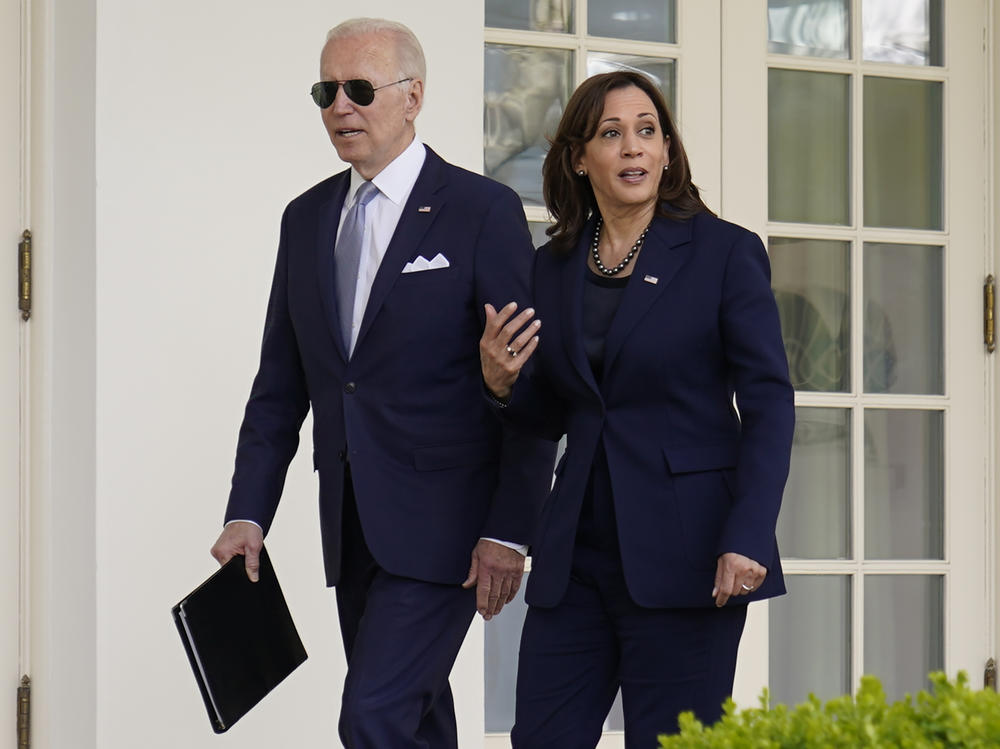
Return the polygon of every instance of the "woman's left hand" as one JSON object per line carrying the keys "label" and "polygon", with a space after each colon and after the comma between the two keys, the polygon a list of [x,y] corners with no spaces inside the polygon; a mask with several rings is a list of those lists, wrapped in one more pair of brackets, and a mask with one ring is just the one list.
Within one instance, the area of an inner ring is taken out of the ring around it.
{"label": "woman's left hand", "polygon": [[715,580],[715,586],[712,592],[716,607],[723,607],[731,596],[747,595],[760,587],[767,575],[766,568],[746,556],[733,552],[727,552],[718,558]]}

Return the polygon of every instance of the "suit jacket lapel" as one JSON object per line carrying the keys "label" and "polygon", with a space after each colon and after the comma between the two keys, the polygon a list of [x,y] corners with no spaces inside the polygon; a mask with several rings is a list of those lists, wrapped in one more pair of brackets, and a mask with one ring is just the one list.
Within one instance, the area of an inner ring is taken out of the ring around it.
{"label": "suit jacket lapel", "polygon": [[606,340],[602,380],[606,380],[627,336],[660,296],[689,257],[692,224],[690,220],[682,222],[661,218],[655,218],[650,228],[619,307],[609,329]]}
{"label": "suit jacket lapel", "polygon": [[561,285],[562,301],[561,305],[563,336],[567,355],[578,373],[592,390],[599,395],[599,389],[583,345],[582,318],[584,278],[588,271],[586,267],[589,247],[597,217],[592,217],[585,225],[572,255],[565,260],[562,271],[563,276]]}
{"label": "suit jacket lapel", "polygon": [[331,194],[328,200],[321,204],[318,218],[317,235],[317,266],[320,297],[324,315],[330,327],[331,333],[339,352],[346,362],[348,357],[342,339],[339,317],[335,300],[334,251],[340,216],[350,183],[350,169],[338,175],[334,181]]}
{"label": "suit jacket lapel", "polygon": [[[355,345],[355,352],[357,352],[387,296],[399,277],[405,264],[410,260],[429,228],[441,213],[446,201],[446,193],[443,189],[447,183],[445,163],[433,150],[426,146],[425,162],[404,208],[390,243],[381,261],[373,283]],[[417,211],[418,207],[430,206],[431,211]]]}

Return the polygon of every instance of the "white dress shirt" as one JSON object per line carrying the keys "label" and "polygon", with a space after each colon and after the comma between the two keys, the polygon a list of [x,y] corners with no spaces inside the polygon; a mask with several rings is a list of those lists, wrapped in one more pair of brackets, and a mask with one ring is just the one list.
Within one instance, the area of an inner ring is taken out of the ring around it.
{"label": "white dress shirt", "polygon": [[[371,180],[378,189],[378,193],[366,207],[364,241],[358,269],[358,275],[351,329],[350,356],[353,352],[373,283],[383,257],[395,231],[405,205],[423,166],[426,156],[426,150],[419,138],[415,137],[410,145]],[[358,190],[366,180],[352,167],[350,171],[350,183],[338,224],[338,231],[355,200]],[[528,546],[487,537],[487,539],[527,555]],[[249,522],[259,526],[254,520],[233,519],[227,525],[237,522]]]}
{"label": "white dress shirt", "polygon": [[[410,145],[371,180],[379,191],[366,208],[364,242],[360,258],[351,329],[351,339],[349,355],[353,352],[372,286],[380,264],[395,231],[405,205],[424,163],[426,151],[419,139],[415,137]],[[358,190],[366,180],[352,166],[350,174],[350,184],[338,224],[338,231],[355,200]]]}

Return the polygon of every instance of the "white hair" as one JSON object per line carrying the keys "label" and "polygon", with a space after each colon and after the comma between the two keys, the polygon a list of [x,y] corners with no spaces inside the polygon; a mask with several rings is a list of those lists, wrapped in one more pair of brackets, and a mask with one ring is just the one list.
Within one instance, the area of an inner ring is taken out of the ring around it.
{"label": "white hair", "polygon": [[326,38],[327,42],[354,36],[371,34],[392,35],[396,40],[395,50],[400,77],[426,80],[426,63],[422,48],[417,38],[408,27],[400,23],[386,19],[361,17],[347,20],[337,25],[329,31]]}

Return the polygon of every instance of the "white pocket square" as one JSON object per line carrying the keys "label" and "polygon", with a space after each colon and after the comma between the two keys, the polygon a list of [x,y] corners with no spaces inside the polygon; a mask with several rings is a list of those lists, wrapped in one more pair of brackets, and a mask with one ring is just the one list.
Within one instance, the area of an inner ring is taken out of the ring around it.
{"label": "white pocket square", "polygon": [[438,253],[433,259],[428,260],[421,255],[404,266],[402,273],[410,273],[424,271],[441,269],[450,267],[450,262],[442,253]]}

